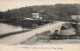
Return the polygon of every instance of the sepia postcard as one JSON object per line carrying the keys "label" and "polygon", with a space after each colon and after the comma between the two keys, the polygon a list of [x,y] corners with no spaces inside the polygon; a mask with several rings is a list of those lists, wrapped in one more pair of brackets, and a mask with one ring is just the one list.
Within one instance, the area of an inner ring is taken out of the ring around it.
{"label": "sepia postcard", "polygon": [[0,51],[80,51],[80,0],[0,0]]}

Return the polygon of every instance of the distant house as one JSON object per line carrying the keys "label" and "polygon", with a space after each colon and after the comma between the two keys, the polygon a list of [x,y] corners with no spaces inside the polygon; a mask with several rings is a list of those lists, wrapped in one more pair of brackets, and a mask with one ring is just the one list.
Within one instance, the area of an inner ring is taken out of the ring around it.
{"label": "distant house", "polygon": [[76,20],[80,20],[80,15],[72,15],[71,18]]}

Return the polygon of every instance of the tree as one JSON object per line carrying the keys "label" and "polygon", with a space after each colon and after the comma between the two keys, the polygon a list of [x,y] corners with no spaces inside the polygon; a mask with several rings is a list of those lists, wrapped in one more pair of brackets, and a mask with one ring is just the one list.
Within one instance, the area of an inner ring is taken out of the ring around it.
{"label": "tree", "polygon": [[0,19],[3,19],[4,17],[4,12],[0,12]]}

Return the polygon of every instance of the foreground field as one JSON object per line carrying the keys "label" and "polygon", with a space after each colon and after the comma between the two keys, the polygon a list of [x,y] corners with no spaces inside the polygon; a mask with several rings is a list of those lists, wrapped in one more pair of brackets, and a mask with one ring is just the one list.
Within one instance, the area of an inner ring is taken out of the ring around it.
{"label": "foreground field", "polygon": [[20,43],[22,45],[40,45],[45,44],[43,45],[54,44],[80,44],[80,38],[76,39],[63,39],[51,40],[41,40],[35,41],[35,39],[29,41],[25,41]]}

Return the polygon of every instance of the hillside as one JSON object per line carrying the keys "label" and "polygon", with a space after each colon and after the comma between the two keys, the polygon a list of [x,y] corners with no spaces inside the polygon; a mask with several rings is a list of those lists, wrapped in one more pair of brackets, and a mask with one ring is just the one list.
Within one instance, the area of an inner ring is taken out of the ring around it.
{"label": "hillside", "polygon": [[45,18],[43,19],[50,20],[55,20],[53,19],[61,20],[65,20],[66,21],[71,19],[71,15],[76,15],[80,14],[80,4],[57,4],[53,5],[40,5],[32,6],[24,7],[16,9],[8,10],[4,12],[0,12],[0,19],[4,19],[2,18],[7,19],[14,17],[17,18],[23,18],[28,17],[29,18],[33,16],[31,14],[34,12],[38,12],[41,14],[39,15]]}

